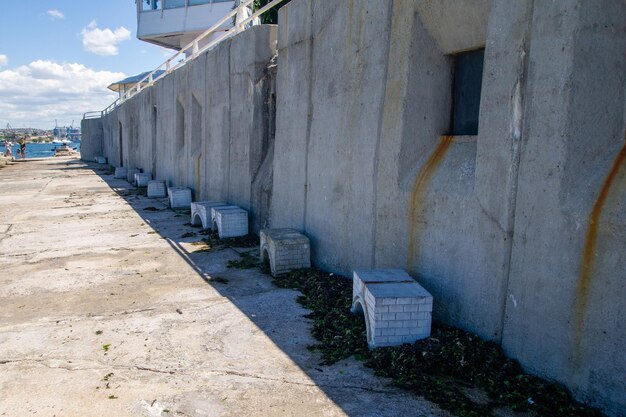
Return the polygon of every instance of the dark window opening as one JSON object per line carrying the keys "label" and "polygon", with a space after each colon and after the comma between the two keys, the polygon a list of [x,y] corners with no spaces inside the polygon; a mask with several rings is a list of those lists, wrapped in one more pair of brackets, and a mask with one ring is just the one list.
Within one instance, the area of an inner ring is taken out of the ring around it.
{"label": "dark window opening", "polygon": [[484,57],[484,49],[477,50],[458,54],[454,56],[453,104],[452,115],[452,135],[478,135],[478,130],[480,103]]}

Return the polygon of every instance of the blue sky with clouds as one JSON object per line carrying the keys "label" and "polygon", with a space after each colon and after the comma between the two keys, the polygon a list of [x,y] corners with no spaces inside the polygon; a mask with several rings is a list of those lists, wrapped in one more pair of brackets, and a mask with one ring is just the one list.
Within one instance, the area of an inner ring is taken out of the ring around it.
{"label": "blue sky with clouds", "polygon": [[102,109],[115,99],[116,95],[106,89],[107,85],[126,76],[150,70],[165,60],[167,55],[174,52],[140,41],[136,37],[136,8],[134,0],[1,0],[0,5],[0,127],[4,128],[8,122],[13,126],[53,127],[57,118],[60,125],[69,125],[73,119],[78,124],[83,112]]}

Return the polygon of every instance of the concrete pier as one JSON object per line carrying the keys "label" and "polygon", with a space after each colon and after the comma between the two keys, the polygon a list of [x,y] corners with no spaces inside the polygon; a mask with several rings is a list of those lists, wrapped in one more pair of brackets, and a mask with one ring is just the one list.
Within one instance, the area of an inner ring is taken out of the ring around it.
{"label": "concrete pier", "polygon": [[310,321],[302,318],[307,312],[294,302],[298,292],[274,287],[269,277],[254,270],[226,269],[226,261],[240,257],[232,248],[214,252],[197,252],[200,236],[181,239],[182,234],[199,231],[184,224],[190,220],[166,208],[165,202],[137,195],[125,180],[112,178],[100,165],[61,158],[12,164],[0,169],[0,388],[0,415],[91,416],[375,416],[420,415],[443,417],[450,415],[410,394],[395,389],[353,359],[328,367],[319,367],[319,356],[305,348],[314,342],[309,334]]}

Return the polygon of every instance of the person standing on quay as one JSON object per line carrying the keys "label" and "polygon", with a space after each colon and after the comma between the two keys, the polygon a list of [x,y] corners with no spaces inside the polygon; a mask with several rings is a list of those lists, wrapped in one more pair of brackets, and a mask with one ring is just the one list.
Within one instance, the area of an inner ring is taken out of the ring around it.
{"label": "person standing on quay", "polygon": [[5,157],[11,157],[12,155],[11,145],[13,145],[7,139],[4,144],[5,148]]}
{"label": "person standing on quay", "polygon": [[22,138],[20,142],[19,141],[20,147],[20,148],[22,159],[26,159],[26,143],[25,139]]}

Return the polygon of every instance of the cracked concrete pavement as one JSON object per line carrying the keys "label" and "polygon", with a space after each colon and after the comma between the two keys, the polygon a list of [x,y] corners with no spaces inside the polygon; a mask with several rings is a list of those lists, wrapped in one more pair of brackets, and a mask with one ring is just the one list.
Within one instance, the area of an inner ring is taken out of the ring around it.
{"label": "cracked concrete pavement", "polygon": [[[67,158],[14,163],[0,169],[0,416],[364,416],[448,416],[432,404],[391,386],[388,380],[378,378],[352,358],[332,366],[319,366],[319,356],[305,348],[314,342],[309,333],[310,322],[302,316],[308,312],[296,303],[297,292],[274,287],[269,277],[257,271],[227,269],[226,262],[239,257],[237,248],[207,253],[197,251],[191,243],[200,239],[186,215],[166,209],[165,200],[153,200],[140,195],[125,181],[113,179],[101,166]],[[186,232],[197,235],[181,238]]]}

